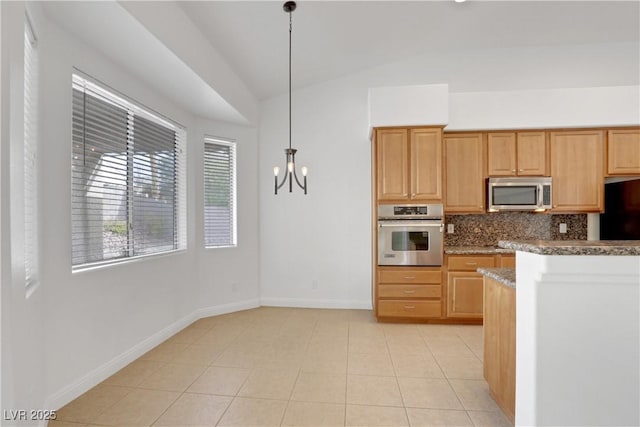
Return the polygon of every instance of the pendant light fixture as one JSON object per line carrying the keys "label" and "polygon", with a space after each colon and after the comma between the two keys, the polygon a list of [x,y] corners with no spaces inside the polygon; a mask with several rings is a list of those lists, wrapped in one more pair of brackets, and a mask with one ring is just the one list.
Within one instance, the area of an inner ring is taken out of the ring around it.
{"label": "pendant light fixture", "polygon": [[289,186],[289,192],[292,192],[294,179],[299,187],[304,190],[304,194],[307,194],[307,168],[303,166],[301,170],[303,177],[303,183],[301,183],[296,173],[295,156],[297,150],[292,148],[291,145],[292,126],[291,101],[291,50],[292,18],[292,13],[296,8],[297,4],[293,1],[287,1],[283,6],[284,11],[289,14],[289,148],[284,149],[286,156],[286,167],[283,178],[281,183],[278,183],[278,176],[281,169],[277,166],[273,168],[275,179],[275,194],[278,195],[278,190],[284,186],[288,180]]}

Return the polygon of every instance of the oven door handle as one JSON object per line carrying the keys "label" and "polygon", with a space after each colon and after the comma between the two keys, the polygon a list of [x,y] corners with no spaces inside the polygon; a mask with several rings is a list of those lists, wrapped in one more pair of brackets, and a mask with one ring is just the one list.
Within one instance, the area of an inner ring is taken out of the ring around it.
{"label": "oven door handle", "polygon": [[441,222],[436,223],[413,223],[415,222],[399,223],[396,222],[392,223],[382,222],[378,222],[378,227],[439,227],[442,231],[444,226]]}

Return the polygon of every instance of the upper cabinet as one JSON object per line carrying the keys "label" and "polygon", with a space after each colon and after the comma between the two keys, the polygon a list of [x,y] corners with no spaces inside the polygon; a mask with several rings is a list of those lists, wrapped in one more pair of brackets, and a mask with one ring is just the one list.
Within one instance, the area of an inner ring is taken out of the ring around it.
{"label": "upper cabinet", "polygon": [[548,175],[547,160],[547,148],[546,133],[542,131],[531,131],[529,132],[496,132],[487,134],[488,170],[488,176],[543,176]]}
{"label": "upper cabinet", "polygon": [[444,209],[446,213],[479,213],[484,212],[485,206],[484,157],[484,142],[482,133],[452,133],[444,135],[445,167],[445,198]]}
{"label": "upper cabinet", "polygon": [[378,201],[432,201],[442,201],[442,128],[385,128],[376,130],[376,153],[377,195]]}
{"label": "upper cabinet", "polygon": [[607,150],[607,175],[636,175],[640,174],[640,127],[633,129],[616,129],[608,131]]}
{"label": "upper cabinet", "polygon": [[553,192],[552,196],[553,212],[603,212],[604,174],[604,130],[587,130],[585,131],[564,131],[550,132],[550,157],[551,175],[553,179]]}

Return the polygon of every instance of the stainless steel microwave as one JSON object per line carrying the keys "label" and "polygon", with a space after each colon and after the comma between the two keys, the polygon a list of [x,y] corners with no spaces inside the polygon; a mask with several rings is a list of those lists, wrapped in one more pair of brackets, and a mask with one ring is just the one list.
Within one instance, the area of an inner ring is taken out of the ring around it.
{"label": "stainless steel microwave", "polygon": [[488,208],[489,212],[505,211],[543,211],[552,208],[552,177],[506,177],[504,178],[489,178],[488,183]]}

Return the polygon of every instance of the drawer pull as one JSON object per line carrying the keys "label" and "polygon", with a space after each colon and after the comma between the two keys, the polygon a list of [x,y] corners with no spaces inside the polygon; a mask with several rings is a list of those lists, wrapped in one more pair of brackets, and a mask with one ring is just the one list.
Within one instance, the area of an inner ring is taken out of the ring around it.
{"label": "drawer pull", "polygon": [[415,306],[410,306],[406,305],[405,304],[404,309],[410,310],[411,309],[415,309]]}
{"label": "drawer pull", "polygon": [[417,278],[414,276],[405,276],[404,279],[409,280],[413,280]]}
{"label": "drawer pull", "polygon": [[413,294],[417,291],[413,290],[404,290],[404,293],[407,294]]}
{"label": "drawer pull", "polygon": [[474,265],[477,265],[477,262],[467,262],[464,264],[472,266]]}

